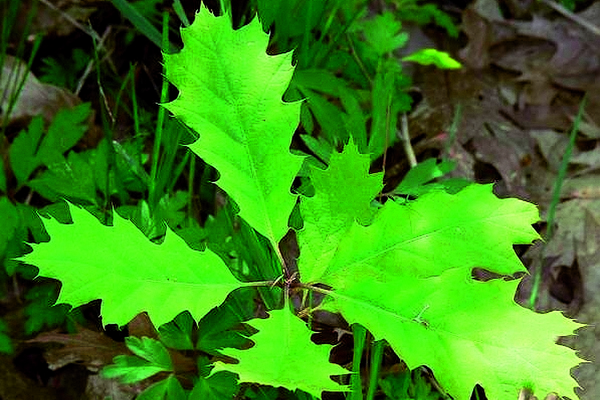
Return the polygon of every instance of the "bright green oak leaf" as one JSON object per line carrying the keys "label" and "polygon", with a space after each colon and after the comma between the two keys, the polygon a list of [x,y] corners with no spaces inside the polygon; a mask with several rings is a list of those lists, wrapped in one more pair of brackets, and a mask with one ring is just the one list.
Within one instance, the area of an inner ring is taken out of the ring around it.
{"label": "bright green oak leaf", "polygon": [[298,234],[300,249],[299,265],[302,281],[306,283],[318,282],[322,274],[335,254],[341,240],[356,220],[365,225],[369,223],[374,213],[370,203],[383,186],[382,181],[382,174],[368,174],[370,163],[370,156],[359,154],[357,146],[351,141],[344,149],[342,153],[333,152],[327,170],[312,168],[310,177],[316,193],[313,197],[301,198],[300,209],[304,223],[304,227]]}
{"label": "bright green oak leaf", "polygon": [[[491,400],[507,398],[507,394],[517,396],[520,387],[528,387],[544,394],[553,390],[571,394],[574,382],[569,375],[570,368],[575,367],[579,360],[570,349],[554,345],[556,337],[570,334],[580,326],[557,313],[542,315],[523,309],[512,301],[518,281],[507,282],[500,280],[483,283],[471,279],[472,268],[479,267],[500,274],[511,275],[525,269],[513,250],[513,245],[530,243],[539,237],[530,224],[538,220],[538,211],[534,205],[516,199],[499,199],[493,194],[491,185],[471,185],[453,195],[442,190],[429,192],[416,200],[400,204],[389,200],[368,227],[356,223],[344,234],[321,277],[321,282],[333,287],[333,302],[325,305],[328,310],[340,312],[349,322],[364,325],[379,339],[386,339],[409,366],[428,365],[450,393],[458,399],[468,399],[475,384],[480,382]],[[520,351],[526,358],[515,358]]]}
{"label": "bright green oak leaf", "polygon": [[389,276],[409,271],[415,277],[427,277],[440,275],[444,271],[451,268],[462,268],[466,278],[470,277],[472,268],[479,267],[500,274],[509,275],[526,270],[512,248],[513,244],[528,244],[540,237],[530,225],[540,219],[536,205],[515,199],[498,199],[492,192],[492,185],[477,185],[473,184],[453,195],[441,190],[428,192],[416,200],[401,205],[393,201],[388,201],[369,226],[365,227],[355,223],[344,237],[320,281],[338,289],[344,284],[347,275],[360,279],[385,281]]}
{"label": "bright green oak leaf", "polygon": [[572,335],[574,330],[583,326],[566,318],[559,312],[539,314],[518,305],[513,299],[519,280],[505,281],[501,279],[484,282],[468,279],[460,268],[449,269],[437,276],[426,278],[416,277],[408,268],[387,276],[386,282],[366,279],[361,280],[349,274],[341,289],[332,293],[332,300],[324,305],[325,309],[340,312],[349,323],[359,323],[369,329],[376,340],[385,339],[410,369],[423,365],[430,367],[443,388],[457,400],[468,400],[474,387],[478,382],[485,390],[489,400],[517,399],[520,388],[528,388],[541,398],[552,391],[577,399],[573,388],[578,385],[570,375],[570,369],[581,362],[572,349],[555,344],[557,337]]}
{"label": "bright green oak leaf", "polygon": [[113,358],[114,364],[106,366],[102,371],[103,378],[119,378],[123,384],[134,383],[150,377],[160,372],[173,372],[173,365],[168,351],[160,341],[146,337],[139,338],[135,337],[127,337],[125,340],[127,347],[137,356],[123,355],[119,355]]}
{"label": "bright green oak leaf", "polygon": [[254,319],[246,323],[260,331],[251,337],[255,345],[248,350],[226,349],[221,353],[239,360],[239,364],[225,364],[217,361],[213,372],[225,370],[239,374],[240,382],[250,382],[279,387],[284,387],[292,391],[299,389],[311,394],[320,399],[322,391],[344,392],[349,390],[347,386],[338,384],[331,380],[328,376],[348,374],[349,372],[340,366],[329,362],[329,355],[332,345],[317,345],[309,340],[314,332],[309,329],[304,322],[286,309],[270,311],[269,319]]}
{"label": "bright green oak leaf", "polygon": [[76,307],[97,299],[102,299],[101,313],[104,324],[126,325],[137,314],[146,311],[156,327],[171,320],[182,311],[188,310],[197,321],[224,301],[229,292],[244,285],[233,276],[223,261],[214,253],[209,250],[201,252],[190,249],[185,241],[168,229],[163,243],[159,245],[151,242],[130,222],[113,213],[113,226],[105,226],[89,213],[75,206],[69,206],[74,224],[61,224],[52,219],[46,221],[45,226],[51,238],[48,243],[32,244],[34,251],[19,259],[38,267],[40,276],[58,279],[63,283],[57,303],[66,303]]}
{"label": "bright green oak leaf", "polygon": [[300,103],[283,103],[282,97],[293,75],[292,52],[272,57],[266,54],[269,36],[262,31],[261,24],[256,18],[249,24],[235,31],[231,29],[230,16],[215,17],[202,5],[192,25],[181,30],[184,47],[179,54],[165,55],[166,76],[180,91],[178,98],[164,106],[178,118],[199,134],[200,138],[190,146],[191,150],[220,172],[217,184],[233,198],[240,208],[240,216],[275,246],[288,230],[288,220],[297,198],[289,191],[302,162],[302,157],[293,155],[289,152],[292,136],[299,122]]}

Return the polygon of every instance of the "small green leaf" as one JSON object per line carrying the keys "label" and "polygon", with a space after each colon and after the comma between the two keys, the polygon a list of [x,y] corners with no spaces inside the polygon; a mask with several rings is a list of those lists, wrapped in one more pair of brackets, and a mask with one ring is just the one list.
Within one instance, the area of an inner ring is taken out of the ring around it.
{"label": "small green leaf", "polygon": [[46,198],[54,202],[58,201],[64,197],[93,204],[97,204],[97,199],[96,188],[93,169],[86,161],[81,154],[71,151],[68,156],[67,160],[62,159],[61,162],[50,164],[48,170],[43,172],[39,177],[29,182],[29,186]]}
{"label": "small green leaf", "polygon": [[190,394],[190,399],[215,400],[220,400],[233,399],[239,388],[237,380],[233,373],[226,371],[220,371],[208,377],[200,376]]}
{"label": "small green leaf", "polygon": [[24,311],[27,318],[25,325],[25,334],[29,335],[40,332],[44,327],[49,328],[54,328],[61,325],[65,322],[69,308],[66,304],[54,305],[58,294],[58,286],[56,282],[51,282],[42,285],[38,285],[33,287],[27,291],[26,298],[29,302]]}
{"label": "small green leaf", "polygon": [[135,337],[127,337],[125,340],[126,345],[135,355],[167,370],[172,370],[172,363],[167,349],[157,340],[146,337],[139,338]]}
{"label": "small green leaf", "polygon": [[36,155],[44,164],[49,165],[53,163],[60,163],[63,159],[62,154],[73,147],[84,135],[88,128],[86,122],[91,114],[91,103],[83,103],[70,109],[62,109],[57,113],[52,121]]}
{"label": "small green leaf", "polygon": [[291,313],[289,309],[271,311],[269,319],[253,319],[247,323],[260,331],[251,337],[256,345],[248,350],[226,349],[223,354],[239,359],[239,364],[225,364],[217,361],[213,372],[225,370],[239,374],[240,382],[253,382],[277,387],[281,386],[293,391],[299,389],[307,392],[319,398],[322,391],[344,392],[349,390],[347,386],[338,384],[330,379],[329,375],[342,375],[350,373],[340,366],[329,362],[329,355],[332,345],[317,345],[310,341],[310,337],[314,332],[309,329],[303,321]]}
{"label": "small green leaf", "polygon": [[71,51],[70,56],[66,56],[48,57],[41,60],[43,64],[40,68],[40,72],[39,81],[51,84],[57,86],[67,88],[72,91],[75,91],[81,74],[92,56],[80,48],[76,48]]}
{"label": "small green leaf", "polygon": [[194,320],[188,312],[180,313],[173,321],[163,325],[158,328],[159,338],[167,347],[179,350],[193,350],[194,346],[192,338]]}
{"label": "small green leaf", "polygon": [[64,163],[63,153],[73,147],[83,136],[87,130],[86,122],[91,114],[91,108],[90,103],[84,103],[69,109],[63,109],[58,112],[52,121],[45,136],[43,136],[44,129],[43,118],[37,117],[31,121],[27,131],[21,131],[12,144],[9,151],[11,166],[20,185],[24,183],[30,178],[32,172],[41,165],[47,166]]}
{"label": "small green leaf", "polygon": [[198,325],[199,331],[196,346],[197,349],[210,354],[219,354],[223,348],[240,348],[250,342],[242,333],[248,333],[240,329],[236,330],[234,328],[240,325],[241,321],[252,318],[251,310],[248,306],[246,313],[251,315],[240,315],[239,305],[243,304],[247,304],[252,301],[253,292],[247,292],[239,291],[228,298],[224,304],[212,310],[199,321]]}
{"label": "small green leaf", "polygon": [[372,19],[362,23],[364,30],[365,39],[372,49],[380,56],[387,54],[405,45],[409,37],[408,33],[401,31],[402,23],[393,16],[392,12],[386,11],[382,15],[378,15]]}
{"label": "small green leaf", "polygon": [[372,115],[371,131],[369,137],[367,154],[369,153],[372,161],[383,154],[388,146],[392,146],[397,140],[397,136],[395,127],[397,126],[398,113],[403,110],[408,111],[410,104],[410,97],[397,89],[403,76],[400,64],[394,58],[388,59],[381,59],[378,63],[377,71],[373,80],[373,89],[371,93]]}
{"label": "small green leaf", "polygon": [[325,139],[320,137],[316,138],[312,136],[304,134],[305,135],[300,135],[300,137],[309,149],[318,157],[325,162],[329,162],[330,157],[334,150],[333,146]]}
{"label": "small green leaf", "polygon": [[169,354],[166,348],[157,340],[146,337],[139,338],[135,337],[127,337],[125,340],[127,347],[137,356],[122,355],[116,356],[113,361],[116,364],[108,365],[102,371],[102,376],[106,378],[120,378],[121,382],[128,384],[140,381],[160,372],[173,372],[173,367],[172,362]]}
{"label": "small green leaf", "polygon": [[151,385],[136,397],[136,400],[184,400],[188,398],[187,395],[176,377],[170,374],[167,378]]}
{"label": "small green leaf", "polygon": [[32,119],[27,129],[20,132],[11,145],[9,150],[11,166],[19,184],[25,183],[29,178],[31,174],[43,162],[35,155],[44,132],[44,125],[42,116],[37,116]]}
{"label": "small green leaf", "polygon": [[348,132],[345,130],[342,111],[322,96],[311,90],[306,88],[300,88],[302,94],[306,97],[306,101],[309,107],[311,112],[321,127],[323,135],[329,143],[336,144],[347,140],[348,136]]}
{"label": "small green leaf", "polygon": [[411,168],[394,191],[395,193],[407,195],[414,195],[420,193],[419,187],[436,178],[443,176],[455,168],[454,162],[450,161],[443,161],[439,163],[433,157],[422,162]]}
{"label": "small green leaf", "polygon": [[409,62],[413,62],[417,63],[421,65],[432,65],[432,64],[441,69],[458,69],[462,67],[460,63],[452,58],[448,53],[440,51],[433,49],[428,48],[426,49],[422,49],[416,52],[402,58],[402,61]]}
{"label": "small green leaf", "polygon": [[303,88],[314,90],[334,96],[339,97],[342,91],[347,89],[348,83],[343,79],[337,77],[330,71],[322,69],[306,69],[304,70],[297,70],[293,78],[292,85],[298,86],[302,89]]}

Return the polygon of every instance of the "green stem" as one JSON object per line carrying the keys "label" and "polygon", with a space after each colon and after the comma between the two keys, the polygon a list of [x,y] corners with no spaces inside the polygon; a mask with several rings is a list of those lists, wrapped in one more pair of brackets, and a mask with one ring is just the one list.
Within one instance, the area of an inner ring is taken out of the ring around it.
{"label": "green stem", "polygon": [[190,158],[189,174],[188,187],[188,210],[187,215],[191,227],[192,213],[193,199],[195,175],[196,163],[196,158],[194,154]]}
{"label": "green stem", "polygon": [[[103,188],[105,193],[104,204],[104,222],[106,225],[109,221],[109,213],[106,211],[110,210],[110,197],[111,193],[110,182],[111,184],[110,173],[116,164],[115,150],[113,140],[113,134],[114,120],[103,90],[100,58],[98,53],[99,45],[95,38],[97,36],[91,36],[94,50],[93,53],[96,76],[96,80],[98,87],[99,100],[103,130],[105,137],[107,147],[106,158],[105,187]],[[111,123],[108,122],[108,117],[111,117]]]}
{"label": "green stem", "polygon": [[383,353],[385,346],[385,342],[382,340],[373,342],[372,346],[372,350],[369,380],[369,384],[367,393],[366,400],[373,400],[375,396],[376,391],[378,387],[378,382],[380,370],[381,365],[383,357]]}
{"label": "green stem", "polygon": [[448,139],[445,144],[444,148],[443,159],[450,159],[450,152],[453,145],[456,139],[457,134],[459,125],[461,121],[462,113],[462,105],[458,103],[455,109],[453,120],[450,127],[448,131]]}
{"label": "green stem", "polygon": [[[136,138],[140,137],[140,132],[139,113],[137,99],[135,81],[135,66],[132,65],[130,68],[131,78],[131,86],[132,94],[131,98],[132,102],[132,113],[134,125],[134,134]],[[137,160],[141,162],[141,159]]]}
{"label": "green stem", "polygon": [[352,39],[349,34],[345,34],[351,51],[351,54],[363,74],[369,82],[369,83],[371,87],[373,86],[373,82],[366,68],[366,67],[358,55],[354,46]]}
{"label": "green stem", "polygon": [[[572,155],[577,135],[587,101],[587,93],[582,100],[579,107],[578,113],[575,119],[571,130],[568,144],[562,159],[554,186],[553,193],[546,220],[547,226],[545,241],[547,243],[551,240],[554,233],[554,222],[557,205],[559,204],[561,191],[562,187]],[[529,307],[534,310],[539,293],[542,274],[542,265],[540,262],[540,266],[536,269],[534,274],[531,294],[529,300]]]}
{"label": "green stem", "polygon": [[366,330],[361,324],[353,324],[352,326],[354,342],[352,369],[352,373],[350,381],[351,394],[350,392],[349,400],[363,400],[362,391],[362,385],[360,371],[362,355],[363,354],[366,340]]}
{"label": "green stem", "polygon": [[[150,179],[149,199],[151,206],[155,204],[155,200],[156,181],[162,136],[166,111],[163,107],[160,107],[158,112],[157,123],[153,151]],[[163,52],[167,52],[169,44],[168,31],[168,27],[169,17],[167,12],[163,12],[162,44]],[[161,105],[167,101],[168,93],[168,82],[166,78],[166,66],[163,64],[163,77],[161,95],[160,99]]]}

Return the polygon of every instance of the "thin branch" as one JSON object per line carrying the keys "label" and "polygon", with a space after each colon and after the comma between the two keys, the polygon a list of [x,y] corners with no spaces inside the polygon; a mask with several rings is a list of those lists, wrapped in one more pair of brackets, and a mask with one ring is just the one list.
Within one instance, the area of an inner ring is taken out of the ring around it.
{"label": "thin branch", "polygon": [[[88,63],[84,72],[78,81],[78,83],[74,95],[78,96],[83,87],[84,84],[88,77],[91,73],[93,69],[94,59],[90,59]],[[95,42],[98,54],[103,47],[104,47],[104,43],[109,34],[111,30],[111,28],[109,25],[105,30],[102,36],[99,41]],[[89,29],[94,31],[91,28]]]}
{"label": "thin branch", "polygon": [[356,51],[352,40],[349,34],[345,34],[350,47],[352,57],[353,57],[360,69],[364,76],[366,77],[372,87],[373,83],[372,78],[370,77],[365,65],[364,64],[358,55]]}
{"label": "thin branch", "polygon": [[593,24],[582,18],[578,15],[570,11],[563,6],[557,2],[549,0],[541,0],[541,2],[564,16],[565,17],[575,22],[588,30],[596,35],[600,36],[600,28]]}
{"label": "thin branch", "polygon": [[60,14],[62,17],[74,26],[81,30],[85,33],[91,36],[96,42],[100,42],[101,39],[96,32],[88,28],[80,23],[75,19],[51,3],[47,0],[40,0],[44,5]]}
{"label": "thin branch", "polygon": [[398,136],[402,143],[404,150],[409,162],[411,168],[417,165],[417,162],[415,154],[410,141],[410,136],[408,130],[408,121],[407,114],[403,113],[402,117],[401,130],[397,132]]}

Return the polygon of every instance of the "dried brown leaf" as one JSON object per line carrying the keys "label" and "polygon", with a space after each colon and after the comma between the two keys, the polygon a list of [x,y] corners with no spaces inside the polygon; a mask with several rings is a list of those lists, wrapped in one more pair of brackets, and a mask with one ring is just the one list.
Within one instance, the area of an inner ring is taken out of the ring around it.
{"label": "dried brown leaf", "polygon": [[113,358],[117,355],[130,353],[124,343],[115,341],[102,333],[83,328],[81,328],[77,334],[71,334],[61,333],[57,330],[43,333],[28,341],[28,343],[56,343],[65,345],[61,348],[48,350],[45,354],[45,357],[51,370],[56,370],[70,363],[75,363],[86,366],[90,370],[96,372],[103,366],[111,363]]}
{"label": "dried brown leaf", "polygon": [[4,119],[5,113],[9,110],[10,104],[15,102],[8,117],[8,124],[18,120],[28,119],[37,115],[42,115],[48,121],[52,120],[55,114],[62,108],[70,108],[80,103],[79,98],[65,89],[40,82],[32,73],[28,71],[25,63],[17,58],[10,56],[6,56],[0,77],[0,117]]}

